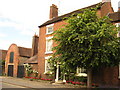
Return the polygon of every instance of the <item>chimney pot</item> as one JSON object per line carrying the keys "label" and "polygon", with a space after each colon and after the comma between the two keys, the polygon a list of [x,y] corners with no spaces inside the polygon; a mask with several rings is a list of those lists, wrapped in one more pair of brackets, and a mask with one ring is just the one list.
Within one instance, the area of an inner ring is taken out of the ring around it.
{"label": "chimney pot", "polygon": [[51,19],[58,16],[58,9],[56,5],[52,4],[52,6],[50,6],[50,17],[49,18]]}

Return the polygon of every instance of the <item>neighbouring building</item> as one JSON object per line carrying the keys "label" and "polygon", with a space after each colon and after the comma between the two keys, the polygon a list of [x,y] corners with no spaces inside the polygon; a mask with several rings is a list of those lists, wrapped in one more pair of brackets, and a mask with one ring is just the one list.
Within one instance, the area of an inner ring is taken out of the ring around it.
{"label": "neighbouring building", "polygon": [[10,45],[10,46],[7,53],[5,61],[5,72],[7,76],[17,77],[21,77],[19,78],[24,77],[24,62],[31,57],[31,50],[32,52],[31,48],[20,47],[15,44],[14,44]]}
{"label": "neighbouring building", "polygon": [[[32,68],[33,70],[38,72],[38,46],[39,40],[39,36],[36,35],[36,33],[33,37],[32,46],[32,54],[30,58],[28,59],[26,59],[28,60],[23,63],[26,64],[30,64],[28,65],[32,66]],[[34,76],[33,72],[30,76],[34,77]],[[25,76],[27,76],[26,72],[25,71]]]}
{"label": "neighbouring building", "polygon": [[38,55],[38,48],[39,36],[37,36],[36,33],[33,37],[32,44],[32,48],[30,48],[20,47],[15,44],[10,45],[10,46],[7,53],[5,61],[5,72],[7,76],[18,77],[22,78],[22,77],[26,76],[26,71],[24,66],[25,64],[29,64],[33,66],[33,70],[36,70],[37,71],[38,66],[37,59],[38,61],[37,57],[38,59],[37,53]]}
{"label": "neighbouring building", "polygon": [[[102,68],[98,71],[94,71],[93,74],[93,78],[94,76],[93,81],[95,83],[96,83],[101,86],[106,86],[107,87],[111,86],[116,87],[120,87],[120,64],[119,62],[119,66],[111,67],[106,67]],[[120,27],[120,1],[118,7],[118,12],[110,13],[108,16],[112,19],[112,23],[116,25],[118,27]],[[118,31],[117,37],[120,37],[120,31]]]}
{"label": "neighbouring building", "polygon": [[[54,48],[55,44],[52,40],[50,40],[53,36],[50,34],[54,31],[55,31],[61,27],[63,26],[61,25],[67,24],[63,19],[63,18],[68,17],[74,13],[82,13],[81,9],[71,12],[67,14],[60,16],[58,16],[58,9],[56,5],[52,4],[52,6],[50,8],[50,17],[48,21],[39,26],[39,45],[38,60],[38,65],[39,69],[38,67],[39,75],[43,78],[47,78],[47,74],[48,76],[47,72],[49,71],[49,65],[47,60],[52,54],[53,53],[52,48],[53,46]],[[98,8],[97,13],[100,16],[98,17],[102,17],[104,16],[109,14],[107,13],[112,13],[114,12],[112,7],[111,6],[111,2],[101,2],[103,3],[99,3],[83,8],[82,9],[91,8],[93,8],[97,6],[98,5],[100,5],[100,8]]]}
{"label": "neighbouring building", "polygon": [[5,72],[5,65],[2,65],[2,62],[3,64],[6,57],[7,51],[8,50],[0,50],[0,65],[1,63],[0,68],[0,75],[4,74]]}

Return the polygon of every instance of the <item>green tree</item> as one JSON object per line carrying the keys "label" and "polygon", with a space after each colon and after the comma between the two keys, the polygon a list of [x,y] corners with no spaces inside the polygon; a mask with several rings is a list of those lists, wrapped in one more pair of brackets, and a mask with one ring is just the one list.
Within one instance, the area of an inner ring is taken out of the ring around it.
{"label": "green tree", "polygon": [[0,60],[0,65],[4,67],[5,67],[5,60]]}
{"label": "green tree", "polygon": [[54,65],[60,62],[63,67],[65,68],[64,71],[72,70],[76,71],[74,70],[78,67],[83,67],[88,70],[87,71],[88,76],[87,79],[87,83],[88,87],[91,87],[92,70],[95,68],[97,68],[105,66],[113,66],[118,65],[118,64],[120,61],[120,41],[119,43],[120,38],[117,37],[117,31],[118,29],[111,23],[109,18],[106,16],[101,18],[97,16],[97,8],[89,8],[91,9],[87,9],[83,10],[83,13],[75,14],[70,17],[68,17],[66,21],[68,24],[54,32],[54,36],[53,39],[58,45],[52,49],[56,51],[50,60],[53,64]]}

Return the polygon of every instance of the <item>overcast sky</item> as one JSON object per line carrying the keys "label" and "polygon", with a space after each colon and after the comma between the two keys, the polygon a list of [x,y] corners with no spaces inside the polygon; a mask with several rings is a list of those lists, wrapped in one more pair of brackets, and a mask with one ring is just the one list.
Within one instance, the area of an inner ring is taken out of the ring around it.
{"label": "overcast sky", "polygon": [[[59,15],[62,15],[78,9],[95,4],[100,2],[103,0],[0,0],[0,49],[6,49],[6,51],[13,42],[19,46],[31,48],[32,46],[32,37],[35,33],[35,31],[38,35],[39,30],[38,26],[45,22],[45,21],[49,20],[49,8],[51,4],[55,4],[58,6],[59,10]],[[114,11],[117,11],[118,7],[118,1],[120,1],[120,0],[111,0]]]}

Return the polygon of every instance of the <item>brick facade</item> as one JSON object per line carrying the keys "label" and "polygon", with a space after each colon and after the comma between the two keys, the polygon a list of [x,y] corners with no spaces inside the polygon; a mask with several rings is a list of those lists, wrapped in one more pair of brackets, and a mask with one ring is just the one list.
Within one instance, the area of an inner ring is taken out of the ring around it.
{"label": "brick facade", "polygon": [[[45,70],[45,57],[53,55],[51,54],[45,54],[46,48],[46,37],[50,37],[53,35],[46,35],[46,26],[45,26],[41,28],[39,34],[39,39],[40,37],[39,42],[40,47],[39,45],[38,59],[38,66],[39,76],[43,78],[47,78],[48,77],[44,74]],[[54,31],[60,28],[61,27],[63,27],[61,26],[67,24],[63,21],[59,21],[61,22],[54,23]],[[53,47],[57,44],[53,43]]]}
{"label": "brick facade", "polygon": [[99,69],[99,71],[93,71],[93,77],[92,75],[93,79],[92,77],[94,83],[98,84],[100,87],[110,87],[111,86],[116,87],[120,87],[120,83],[119,72],[119,67],[117,66],[113,67],[107,67]]}
{"label": "brick facade", "polygon": [[[8,65],[14,65],[14,69],[13,72],[14,70],[13,75],[15,77],[17,77],[17,69],[19,56],[19,53],[17,45],[13,44],[9,47],[6,57],[5,68],[5,72],[8,76]],[[13,62],[15,63],[9,63],[10,57],[10,52],[14,52],[14,61]]]}
{"label": "brick facade", "polygon": [[[62,18],[70,16],[73,13],[82,13],[78,10],[77,10],[75,11],[74,11],[70,13],[60,16],[57,17],[50,20],[49,20],[41,25],[39,27],[39,47],[38,51],[39,49],[38,56],[38,66],[39,76],[42,78],[48,78],[46,74],[44,74],[45,70],[45,57],[50,56],[53,54],[45,54],[46,48],[46,37],[52,36],[50,35],[46,35],[46,31],[47,27],[45,26],[52,24],[54,24],[54,31],[58,29],[63,25],[66,24],[62,19]],[[107,68],[101,69],[101,72],[97,73],[97,72],[93,74],[93,77],[95,77],[93,81],[94,82],[99,84],[100,85],[111,85],[116,86],[120,85],[120,79],[118,79],[118,68],[117,66],[113,68]],[[100,18],[101,17],[108,15],[112,13],[114,13],[113,8],[111,6],[111,2],[104,2],[104,4],[103,2],[97,12],[97,14]],[[97,5],[94,5],[90,6],[85,8],[94,7]],[[55,44],[53,41],[53,46],[54,48]],[[111,16],[113,16],[112,14]]]}
{"label": "brick facade", "polygon": [[[39,42],[39,47],[38,58],[39,74],[42,78],[47,78],[45,74],[44,75],[45,69],[45,57],[52,55],[50,54],[45,54],[46,46],[46,37],[50,37],[52,35],[46,35],[46,33],[47,27],[45,26],[52,24],[54,24],[53,29],[54,27],[54,31],[62,27],[62,25],[67,24],[61,19],[67,16],[69,16],[69,14],[76,13],[80,13],[80,11],[78,10],[76,11],[74,11],[70,13],[66,14],[62,16],[59,16],[50,20],[43,24],[44,25],[39,26],[40,29],[39,34],[39,39],[40,37]],[[99,8],[97,13],[99,17],[107,15],[107,13],[109,13],[113,12],[113,10],[111,6],[111,3],[108,2],[103,4],[102,5],[100,9]],[[95,7],[95,5],[91,6],[87,7],[87,8],[91,7]],[[53,48],[55,45],[55,43],[53,43]],[[50,14],[51,16],[51,13]]]}
{"label": "brick facade", "polygon": [[[19,65],[23,65],[24,61],[26,60],[26,57],[28,59],[30,56],[31,53],[28,54],[27,52],[31,52],[31,49],[28,49],[28,48],[19,47],[16,44],[13,44],[9,48],[6,56],[6,59],[5,59],[5,73],[6,73],[6,75],[8,75],[8,67],[9,67],[9,65],[12,65],[13,66],[13,77],[17,77],[17,75],[18,73],[17,73],[18,72],[18,67]],[[13,63],[10,63],[10,54],[12,52],[14,53],[14,56],[13,56]],[[25,51],[27,54],[25,54]],[[23,50],[23,53],[22,53]],[[23,53],[24,53],[24,54]],[[12,73],[12,72],[11,73]]]}

